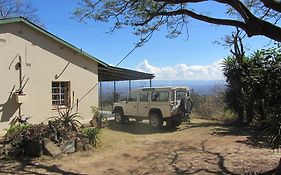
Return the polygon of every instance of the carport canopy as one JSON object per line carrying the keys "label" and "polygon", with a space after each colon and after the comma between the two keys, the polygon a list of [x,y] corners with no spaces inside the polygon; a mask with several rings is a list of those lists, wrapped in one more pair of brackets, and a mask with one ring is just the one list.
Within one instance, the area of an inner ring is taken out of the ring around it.
{"label": "carport canopy", "polygon": [[99,64],[98,69],[98,76],[99,82],[114,81],[121,81],[134,80],[138,80],[153,79],[155,76],[152,74],[146,73],[128,69],[118,67],[114,67],[109,65],[106,66]]}

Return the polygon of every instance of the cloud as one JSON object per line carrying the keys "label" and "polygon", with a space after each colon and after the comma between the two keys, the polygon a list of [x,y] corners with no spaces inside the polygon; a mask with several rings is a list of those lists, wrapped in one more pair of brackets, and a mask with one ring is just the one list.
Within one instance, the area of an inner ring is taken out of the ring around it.
{"label": "cloud", "polygon": [[151,73],[155,75],[155,79],[162,80],[223,80],[222,67],[222,60],[219,60],[209,65],[196,65],[178,64],[174,66],[162,67],[158,67],[150,64],[146,58],[144,61],[137,65],[136,70],[144,72]]}

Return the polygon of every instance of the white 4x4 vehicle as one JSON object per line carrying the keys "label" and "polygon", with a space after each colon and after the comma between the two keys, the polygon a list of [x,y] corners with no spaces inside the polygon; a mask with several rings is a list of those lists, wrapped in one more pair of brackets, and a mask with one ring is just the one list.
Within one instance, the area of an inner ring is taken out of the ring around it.
{"label": "white 4x4 vehicle", "polygon": [[115,118],[116,122],[121,123],[129,122],[129,118],[133,118],[139,121],[143,120],[148,119],[151,126],[155,128],[158,128],[162,126],[164,121],[170,126],[176,126],[180,125],[184,121],[189,121],[189,116],[191,112],[192,106],[192,102],[190,98],[190,92],[188,88],[182,87],[161,87],[157,88],[144,88],[133,90],[130,93],[126,101],[116,102],[113,107],[113,113],[115,114]]}

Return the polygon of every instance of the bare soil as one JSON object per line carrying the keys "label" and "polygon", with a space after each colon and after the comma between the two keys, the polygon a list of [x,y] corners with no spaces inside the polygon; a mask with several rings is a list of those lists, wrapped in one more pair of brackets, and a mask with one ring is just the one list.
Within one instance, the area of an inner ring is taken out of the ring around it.
{"label": "bare soil", "polygon": [[217,122],[204,120],[195,119],[189,124],[185,124],[178,128],[174,129],[170,129],[164,128],[160,130],[154,130],[150,128],[147,122],[130,122],[129,124],[121,125],[111,122],[107,129],[102,130],[101,140],[102,142],[101,146],[93,152],[76,153],[71,155],[65,155],[54,159],[46,157],[35,159],[14,160],[1,157],[0,164],[0,174],[70,174],[74,175],[83,174],[92,174],[96,175],[103,174],[107,175],[132,174],[159,174],[163,175],[168,174],[249,174],[255,172],[264,172],[272,169],[277,166],[280,157],[280,153],[267,148],[265,143],[254,142],[249,136],[254,134],[251,130],[226,126]]}

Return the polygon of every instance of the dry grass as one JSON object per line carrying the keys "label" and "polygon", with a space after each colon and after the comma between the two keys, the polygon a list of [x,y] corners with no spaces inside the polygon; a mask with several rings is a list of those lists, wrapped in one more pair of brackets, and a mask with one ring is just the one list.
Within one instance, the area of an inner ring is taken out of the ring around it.
{"label": "dry grass", "polygon": [[51,174],[135,174],[241,174],[245,173],[266,171],[275,167],[280,157],[278,152],[274,152],[268,148],[258,147],[249,141],[250,130],[243,130],[240,128],[227,127],[219,122],[199,119],[193,119],[189,125],[185,124],[175,130],[171,130],[164,128],[161,130],[154,130],[150,128],[147,122],[134,122],[124,125],[119,125],[113,122],[110,123],[107,129],[102,130],[101,139],[103,145],[94,152],[78,153],[54,159],[45,159],[22,161],[5,160],[1,158],[0,167],[1,173],[28,174],[36,173]]}

